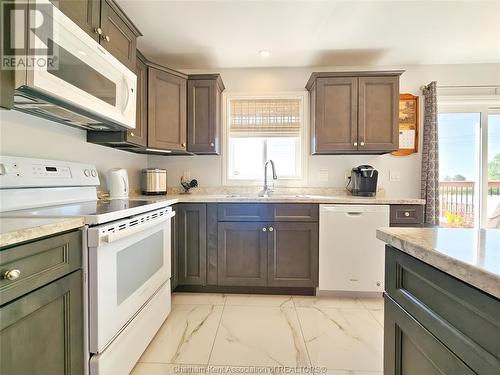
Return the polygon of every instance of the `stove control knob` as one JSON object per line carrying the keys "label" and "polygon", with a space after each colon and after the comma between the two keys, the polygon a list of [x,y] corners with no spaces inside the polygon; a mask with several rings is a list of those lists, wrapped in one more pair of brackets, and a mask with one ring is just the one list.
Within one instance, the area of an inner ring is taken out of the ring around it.
{"label": "stove control knob", "polygon": [[96,169],[95,171],[94,168],[91,172],[92,177],[96,177],[97,175]]}
{"label": "stove control knob", "polygon": [[90,170],[89,169],[85,169],[84,172],[84,174],[86,177],[90,177]]}

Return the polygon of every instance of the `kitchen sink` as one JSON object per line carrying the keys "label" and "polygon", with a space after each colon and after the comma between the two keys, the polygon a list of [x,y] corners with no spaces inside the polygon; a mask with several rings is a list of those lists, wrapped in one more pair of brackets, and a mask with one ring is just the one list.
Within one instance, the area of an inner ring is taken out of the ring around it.
{"label": "kitchen sink", "polygon": [[263,199],[270,198],[280,199],[297,198],[310,198],[314,197],[310,195],[298,194],[271,194],[270,196],[264,197],[261,196],[257,193],[250,193],[246,194],[229,194],[225,196],[228,198],[259,198]]}

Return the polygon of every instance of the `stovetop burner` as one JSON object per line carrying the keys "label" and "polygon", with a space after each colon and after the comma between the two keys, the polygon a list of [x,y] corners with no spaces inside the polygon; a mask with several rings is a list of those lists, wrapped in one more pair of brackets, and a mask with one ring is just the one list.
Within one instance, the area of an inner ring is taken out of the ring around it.
{"label": "stovetop burner", "polygon": [[1,216],[8,217],[30,217],[34,216],[41,217],[84,217],[85,224],[92,225],[109,222],[160,208],[170,205],[167,201],[136,199],[114,199],[110,200],[98,200],[43,207],[15,211],[3,212]]}

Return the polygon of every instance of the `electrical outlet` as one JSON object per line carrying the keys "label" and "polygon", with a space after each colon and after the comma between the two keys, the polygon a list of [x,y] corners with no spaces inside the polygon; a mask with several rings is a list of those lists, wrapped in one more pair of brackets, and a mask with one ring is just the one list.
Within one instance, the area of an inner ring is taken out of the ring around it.
{"label": "electrical outlet", "polygon": [[320,182],[328,182],[329,180],[329,171],[327,170],[320,170],[318,173],[318,178]]}
{"label": "electrical outlet", "polygon": [[391,170],[389,173],[389,180],[393,182],[397,182],[401,180],[400,171],[395,170]]}

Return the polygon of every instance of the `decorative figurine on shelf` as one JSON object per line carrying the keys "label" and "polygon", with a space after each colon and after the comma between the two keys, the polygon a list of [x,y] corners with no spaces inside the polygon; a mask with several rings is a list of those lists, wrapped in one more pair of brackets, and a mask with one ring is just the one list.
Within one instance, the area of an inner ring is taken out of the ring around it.
{"label": "decorative figurine on shelf", "polygon": [[182,176],[181,179],[181,184],[184,189],[183,195],[184,194],[191,194],[190,189],[198,187],[198,183],[196,179],[189,180]]}

